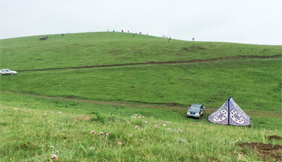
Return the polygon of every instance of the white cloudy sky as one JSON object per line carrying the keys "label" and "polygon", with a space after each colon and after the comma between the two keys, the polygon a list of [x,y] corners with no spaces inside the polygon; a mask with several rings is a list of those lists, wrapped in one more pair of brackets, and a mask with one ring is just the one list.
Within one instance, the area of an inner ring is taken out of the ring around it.
{"label": "white cloudy sky", "polygon": [[173,39],[190,40],[194,36],[196,41],[206,41],[229,42],[260,44],[282,45],[282,0],[0,0],[0,39],[26,36],[68,33],[106,31],[107,29],[112,30],[121,30],[146,33],[150,35],[159,36],[166,35]]}

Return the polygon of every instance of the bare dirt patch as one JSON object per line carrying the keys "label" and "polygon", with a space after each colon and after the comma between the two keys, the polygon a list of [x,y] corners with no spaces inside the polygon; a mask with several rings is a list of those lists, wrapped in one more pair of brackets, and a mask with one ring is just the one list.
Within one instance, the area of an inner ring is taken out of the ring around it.
{"label": "bare dirt patch", "polygon": [[254,143],[242,143],[238,145],[241,147],[247,147],[257,151],[259,155],[262,159],[268,159],[266,158],[270,157],[278,161],[281,161],[282,159],[282,145],[276,145],[260,143],[252,142]]}
{"label": "bare dirt patch", "polygon": [[196,47],[199,49],[206,49],[204,47],[198,46]]}
{"label": "bare dirt patch", "polygon": [[194,46],[190,46],[191,48],[196,49],[201,49],[201,50],[205,49],[205,48],[201,46],[197,46],[193,45]]}
{"label": "bare dirt patch", "polygon": [[165,105],[172,106],[181,106],[177,103],[168,103]]}
{"label": "bare dirt patch", "polygon": [[282,140],[282,137],[275,135],[271,135],[273,136],[268,136],[268,139],[271,140]]}
{"label": "bare dirt patch", "polygon": [[189,51],[187,47],[183,47],[182,49],[186,51]]}
{"label": "bare dirt patch", "polygon": [[76,96],[73,95],[69,95],[68,97],[67,95],[67,98],[72,99]]}
{"label": "bare dirt patch", "polygon": [[72,121],[76,122],[79,121],[87,121],[92,119],[92,116],[88,115],[81,117],[72,119]]}

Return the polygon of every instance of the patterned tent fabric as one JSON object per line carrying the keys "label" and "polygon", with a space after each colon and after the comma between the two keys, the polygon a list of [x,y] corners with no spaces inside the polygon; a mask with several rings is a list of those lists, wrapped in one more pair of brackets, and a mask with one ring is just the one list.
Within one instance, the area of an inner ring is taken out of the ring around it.
{"label": "patterned tent fabric", "polygon": [[213,113],[212,114],[208,116],[208,120],[213,123],[221,124],[226,125],[245,126],[252,125],[251,120],[251,118],[238,106],[234,100],[230,97],[222,106]]}

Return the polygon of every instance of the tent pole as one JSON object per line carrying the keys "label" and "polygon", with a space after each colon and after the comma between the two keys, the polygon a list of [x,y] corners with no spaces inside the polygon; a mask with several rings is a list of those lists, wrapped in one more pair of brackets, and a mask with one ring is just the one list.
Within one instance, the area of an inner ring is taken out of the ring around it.
{"label": "tent pole", "polygon": [[230,125],[230,101],[231,97],[229,97],[228,102],[228,125]]}

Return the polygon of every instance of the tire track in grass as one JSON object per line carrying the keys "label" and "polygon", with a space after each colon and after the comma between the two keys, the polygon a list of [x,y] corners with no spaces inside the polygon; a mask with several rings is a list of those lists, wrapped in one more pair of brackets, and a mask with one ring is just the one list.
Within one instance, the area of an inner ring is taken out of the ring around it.
{"label": "tire track in grass", "polygon": [[208,59],[198,59],[179,61],[173,61],[157,62],[151,61],[153,62],[137,63],[130,63],[120,64],[102,65],[85,66],[71,67],[52,68],[40,69],[32,69],[22,70],[18,70],[18,72],[39,71],[59,70],[70,69],[77,69],[92,68],[96,68],[115,67],[128,66],[147,65],[157,65],[174,64],[193,63],[211,62],[215,61],[230,60],[234,60],[243,58],[246,59],[264,59],[279,58],[282,56],[280,53],[279,55],[267,56],[248,55],[241,55],[229,57],[223,57]]}
{"label": "tire track in grass", "polygon": [[[262,59],[281,58],[281,54],[278,55],[268,56],[246,55],[248,56],[241,55],[243,56],[224,57],[209,59],[197,59],[191,60],[177,61],[155,62],[138,63],[116,64],[106,65],[86,66],[74,67],[52,68],[44,69],[22,70],[18,70],[19,72],[32,71],[41,71],[56,70],[73,69],[94,68],[112,67],[125,66],[147,65],[155,65],[172,64],[193,63],[211,62],[215,61],[230,60],[234,60],[242,58],[247,59]],[[49,99],[64,100],[66,100],[78,102],[86,102],[96,104],[106,105],[113,106],[124,106],[140,108],[157,108],[166,109],[183,110],[187,111],[187,106],[180,106],[177,104],[168,104],[162,103],[165,105],[161,105],[161,103],[155,103],[149,104],[151,103],[131,102],[124,102],[104,101],[92,100],[82,99],[78,99],[71,97],[54,97],[41,95],[37,95],[25,93],[18,93],[6,91],[0,91],[0,92],[17,94],[22,95],[37,97]],[[249,115],[250,114],[262,116],[266,116],[281,117],[281,114],[277,113],[276,114],[272,113],[261,112],[253,111],[247,111]],[[211,113],[215,111],[215,110],[219,108],[213,108],[209,107],[206,111],[207,113]]]}
{"label": "tire track in grass", "polygon": [[43,98],[48,99],[62,100],[67,101],[84,102],[96,104],[114,106],[124,106],[140,108],[161,108],[166,109],[164,108],[171,109],[186,109],[186,107],[182,106],[177,106],[161,105],[161,103],[155,103],[149,104],[151,103],[133,102],[124,102],[108,101],[92,100],[86,99],[82,99],[74,98],[73,96],[63,97],[56,97],[50,96],[40,95],[25,93],[18,92],[4,91],[0,91],[0,92],[5,93],[20,95],[35,97]]}
{"label": "tire track in grass", "polygon": [[[156,108],[163,109],[178,110],[182,110],[186,113],[187,109],[188,111],[188,106],[181,106],[175,103],[169,103],[162,105],[160,104],[162,103],[155,103],[149,104],[151,103],[133,102],[124,102],[106,101],[102,101],[85,99],[81,99],[73,98],[73,96],[67,97],[57,97],[41,95],[38,95],[26,93],[22,93],[6,91],[0,91],[0,92],[5,93],[15,94],[19,95],[23,95],[27,96],[43,98],[47,99],[62,100],[66,101],[83,102],[95,104],[99,105],[118,106],[124,106],[136,108]],[[281,114],[279,113],[274,113],[255,111],[252,110],[248,111],[244,111],[249,115],[266,116],[277,117],[281,117]],[[219,108],[207,107],[205,113],[211,113],[213,112]]]}

